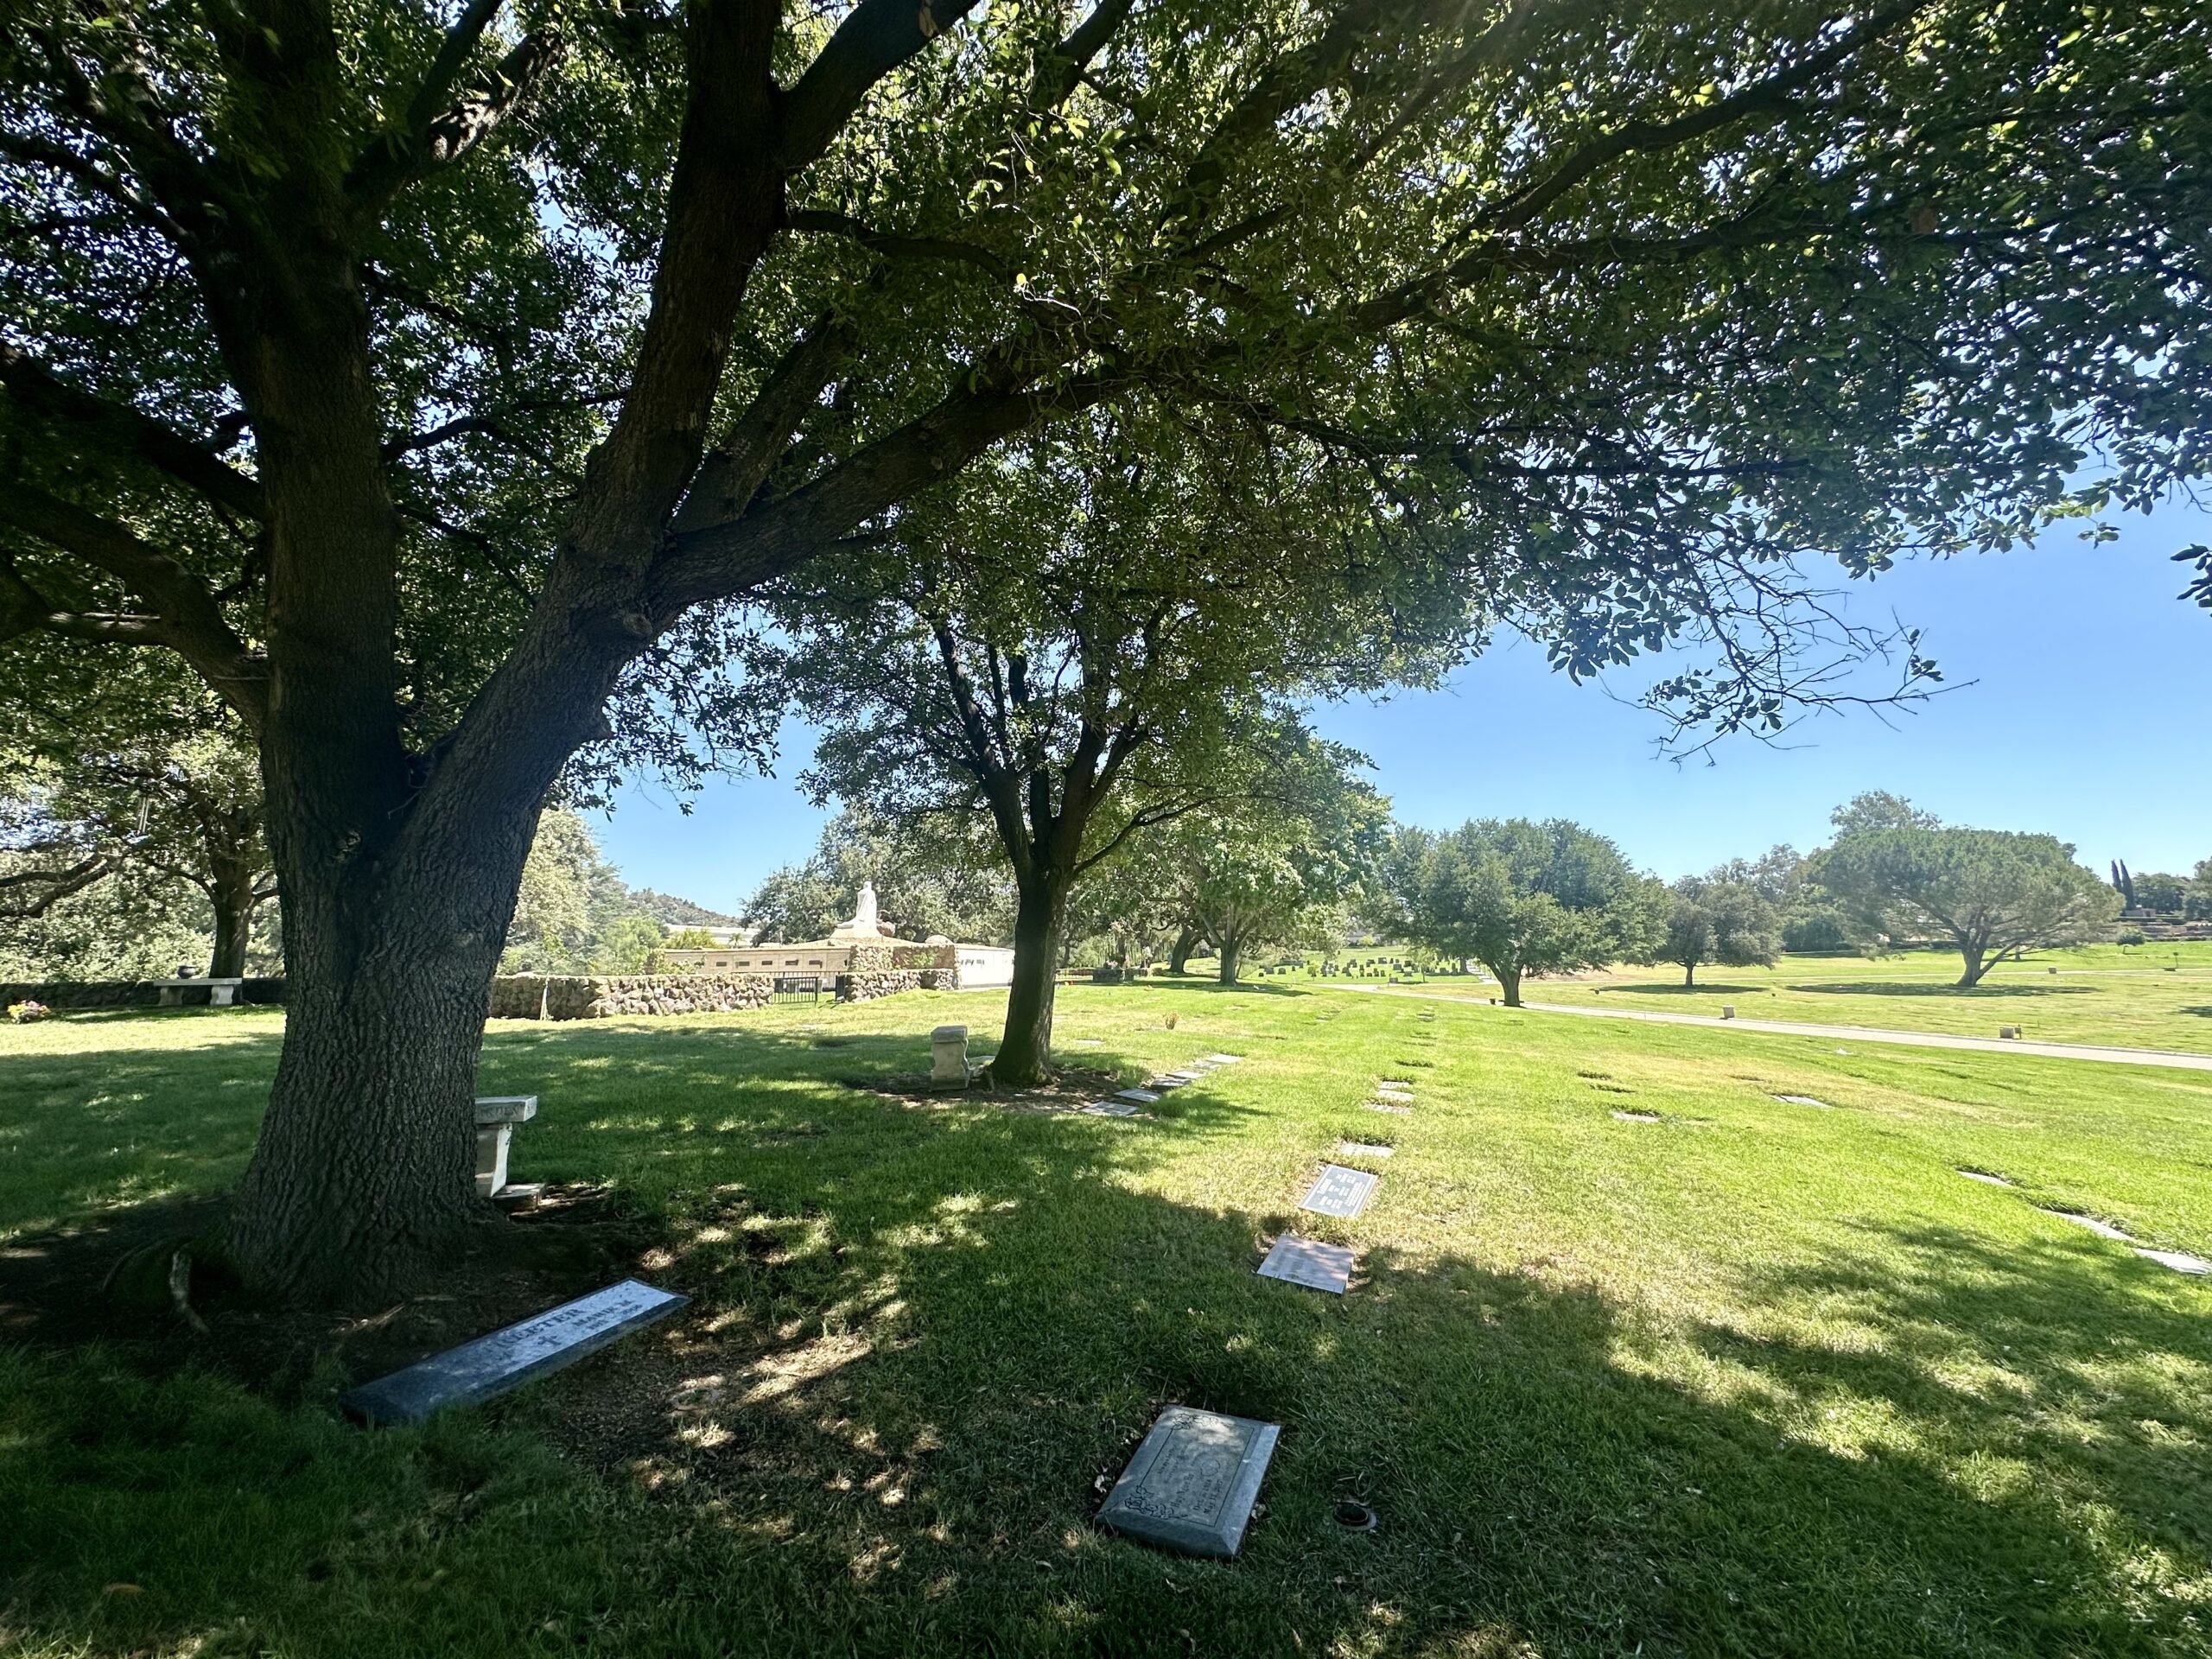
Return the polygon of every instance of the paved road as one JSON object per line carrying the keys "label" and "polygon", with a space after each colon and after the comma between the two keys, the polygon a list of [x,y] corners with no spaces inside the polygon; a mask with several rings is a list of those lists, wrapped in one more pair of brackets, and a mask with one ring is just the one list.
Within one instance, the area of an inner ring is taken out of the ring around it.
{"label": "paved road", "polygon": [[[1524,1004],[1524,1011],[1812,1037],[1827,1041],[1850,1041],[1994,1052],[2212,1071],[2212,1054],[2098,1046],[1991,1039],[1942,1033],[1746,1019],[1725,1020],[1713,1016],[1597,1007],[1530,1002]],[[1450,1002],[1473,1003],[1474,998],[1399,988],[1345,984],[1328,988]]]}

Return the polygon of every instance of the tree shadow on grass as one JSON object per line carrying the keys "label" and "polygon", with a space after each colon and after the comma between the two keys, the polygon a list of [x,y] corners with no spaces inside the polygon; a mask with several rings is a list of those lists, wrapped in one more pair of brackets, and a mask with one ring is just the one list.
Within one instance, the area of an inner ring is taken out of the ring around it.
{"label": "tree shadow on grass", "polygon": [[[1166,1153],[1236,1127],[1234,1090],[1195,1084],[1150,1123],[893,1103],[838,1088],[830,1071],[912,1063],[912,1037],[869,1036],[825,1051],[793,1033],[661,1027],[646,1052],[621,1028],[563,1028],[497,1046],[498,1086],[540,1088],[550,1103],[518,1156],[658,1190],[664,1224],[640,1270],[696,1297],[684,1316],[522,1393],[416,1430],[369,1433],[340,1425],[323,1399],[290,1409],[195,1374],[152,1377],[111,1352],[0,1354],[0,1623],[30,1649],[196,1644],[202,1654],[866,1652],[1454,1654],[2171,1652],[2202,1643],[2182,1600],[2145,1588],[2145,1562],[2204,1571],[2201,1314],[2150,1294],[2160,1270],[2086,1245],[2008,1253],[1946,1230],[1864,1230],[1865,1249],[1749,1280],[1752,1304],[1844,1309],[1860,1329],[1831,1346],[1675,1322],[1571,1282],[1555,1268],[1367,1250],[1360,1287],[1341,1300],[1255,1277],[1263,1237],[1302,1218],[1282,1192],[1217,1210],[1162,1198],[1147,1177]],[[1285,1435],[1241,1560],[1194,1563],[1098,1534],[1089,1517],[1144,1426],[1171,1401],[1281,1421]],[[1804,1431],[1831,1407],[1895,1429],[1881,1444],[1830,1450]],[[1378,1510],[1378,1532],[1346,1533],[1329,1514],[1348,1495]]]}
{"label": "tree shadow on grass", "polygon": [[[1877,1255],[1761,1282],[1769,1295],[1863,1297],[1889,1344],[1827,1349],[1653,1321],[1533,1262],[1522,1268],[1370,1249],[1362,1286],[1342,1300],[1256,1278],[1262,1235],[1291,1222],[1290,1198],[1228,1213],[1167,1201],[1130,1184],[1161,1125],[916,1114],[921,1141],[867,1164],[793,1166],[728,1204],[679,1211],[654,1276],[696,1295],[687,1316],[524,1393],[422,1430],[366,1434],[313,1409],[285,1414],[188,1378],[156,1389],[99,1359],[12,1373],[11,1437],[0,1441],[0,1495],[21,1524],[0,1550],[16,1635],[59,1645],[204,1641],[203,1653],[816,1652],[1594,1654],[2168,1653],[2195,1640],[2183,1603],[2145,1593],[2113,1528],[2152,1529],[2183,1570],[2202,1571],[2203,1544],[2199,1507],[2129,1422],[2200,1428],[2180,1360],[2199,1340],[2181,1313],[2135,1305],[2103,1318],[2111,1265],[2052,1249],[2024,1264],[1946,1232],[1885,1236],[1912,1264],[1891,1287]],[[1242,1560],[1228,1566],[1173,1558],[1096,1532],[1089,1517],[1144,1426],[1168,1402],[1280,1421],[1285,1433]],[[1946,1378],[1937,1334],[1949,1324],[1984,1350],[2039,1341],[2018,1391],[1976,1395]],[[1800,1433],[1805,1403],[1884,1413],[1916,1434],[1878,1453],[1828,1451]],[[2140,1361],[2082,1438],[2067,1427],[2109,1348]],[[1374,1506],[1381,1529],[1349,1534],[1329,1514],[1348,1495]],[[1983,1276],[1971,1291],[1942,1281],[1961,1249]],[[2015,1479],[1982,1479],[1976,1459],[2018,1465]],[[1669,1346],[1704,1358],[1669,1369]]]}

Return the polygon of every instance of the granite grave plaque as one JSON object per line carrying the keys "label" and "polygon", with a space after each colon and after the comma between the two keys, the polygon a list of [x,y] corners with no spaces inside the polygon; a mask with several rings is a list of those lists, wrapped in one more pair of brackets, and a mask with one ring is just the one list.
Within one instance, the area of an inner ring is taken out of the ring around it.
{"label": "granite grave plaque", "polygon": [[1347,1219],[1359,1216],[1382,1179],[1377,1174],[1332,1164],[1324,1164],[1319,1176],[1299,1205],[1307,1211]]}
{"label": "granite grave plaque", "polygon": [[1230,1560],[1236,1553],[1281,1431],[1277,1425],[1175,1405],[1165,1408],[1099,1510],[1098,1520],[1115,1531],[1182,1553]]}
{"label": "granite grave plaque", "polygon": [[1337,1147],[1338,1156],[1359,1158],[1389,1158],[1394,1154],[1395,1148],[1390,1146],[1344,1140],[1339,1141]]}
{"label": "granite grave plaque", "polygon": [[1365,1103],[1366,1109],[1390,1115],[1411,1116],[1411,1109],[1408,1106],[1376,1101]]}
{"label": "granite grave plaque", "polygon": [[1338,1294],[1345,1294],[1355,1258],[1352,1249],[1287,1233],[1278,1237],[1258,1270],[1260,1275]]}
{"label": "granite grave plaque", "polygon": [[1217,1065],[1234,1065],[1241,1062],[1241,1056],[1217,1052],[1205,1058],[1211,1063]]}
{"label": "granite grave plaque", "polygon": [[1138,1115],[1138,1108],[1135,1105],[1120,1100],[1102,1100],[1089,1104],[1081,1109],[1082,1112],[1091,1115],[1101,1115],[1116,1117],[1131,1117]]}
{"label": "granite grave plaque", "polygon": [[442,1407],[489,1398],[566,1367],[635,1330],[667,1316],[691,1299],[627,1280],[452,1349],[347,1392],[339,1402],[344,1411],[372,1426],[413,1423]]}
{"label": "granite grave plaque", "polygon": [[1115,1098],[1136,1104],[1147,1105],[1157,1103],[1160,1097],[1159,1094],[1146,1089],[1135,1087],[1117,1091]]}
{"label": "granite grave plaque", "polygon": [[1773,1096],[1778,1101],[1784,1103],[1826,1109],[1828,1103],[1812,1096],[1792,1094],[1777,1094]]}
{"label": "granite grave plaque", "polygon": [[1191,1080],[1179,1075],[1163,1074],[1146,1079],[1142,1087],[1158,1092],[1166,1092],[1183,1086]]}

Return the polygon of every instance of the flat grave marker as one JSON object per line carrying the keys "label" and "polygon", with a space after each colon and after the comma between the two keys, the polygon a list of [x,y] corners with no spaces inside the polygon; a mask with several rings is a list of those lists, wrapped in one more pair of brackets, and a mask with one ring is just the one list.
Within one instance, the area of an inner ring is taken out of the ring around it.
{"label": "flat grave marker", "polygon": [[1394,1155],[1395,1147],[1340,1139],[1336,1150],[1339,1157],[1352,1157],[1388,1158]]}
{"label": "flat grave marker", "polygon": [[1085,1114],[1107,1116],[1120,1118],[1134,1117],[1139,1115],[1138,1108],[1135,1104],[1117,1100],[1103,1100],[1091,1103],[1079,1109]]}
{"label": "flat grave marker", "polygon": [[1235,1065],[1240,1063],[1243,1057],[1236,1055],[1217,1052],[1205,1057],[1206,1060],[1213,1065]]}
{"label": "flat grave marker", "polygon": [[1157,1103],[1161,1096],[1147,1089],[1132,1087],[1117,1091],[1114,1098],[1136,1104],[1147,1105]]}
{"label": "flat grave marker", "polygon": [[1257,1270],[1260,1275],[1339,1295],[1346,1294],[1356,1255],[1351,1249],[1286,1233],[1278,1237]]}
{"label": "flat grave marker", "polygon": [[1376,1101],[1365,1103],[1365,1109],[1390,1115],[1411,1116],[1411,1108],[1406,1105]]}
{"label": "flat grave marker", "polygon": [[635,1330],[667,1316],[690,1301],[690,1297],[626,1280],[435,1355],[346,1393],[339,1402],[344,1411],[372,1426],[414,1423],[444,1406],[485,1400],[567,1367]]}
{"label": "flat grave marker", "polygon": [[2212,1262],[2185,1252],[2171,1251],[2139,1246],[2134,1248],[2137,1255],[2175,1271],[2195,1275],[2212,1274]]}
{"label": "flat grave marker", "polygon": [[1227,1559],[1236,1556],[1281,1431],[1277,1425],[1172,1404],[1164,1408],[1097,1513],[1101,1523],[1119,1533],[1185,1554]]}
{"label": "flat grave marker", "polygon": [[1143,1088],[1159,1092],[1166,1092],[1185,1085],[1191,1079],[1179,1075],[1163,1074],[1146,1079]]}
{"label": "flat grave marker", "polygon": [[2012,1186],[2016,1184],[2008,1178],[1991,1173],[1960,1167],[1956,1172],[1967,1179],[1986,1184],[2005,1187]]}
{"label": "flat grave marker", "polygon": [[2050,1211],[2046,1212],[2059,1218],[2067,1220],[2082,1227],[2101,1237],[2118,1242],[2133,1242],[2130,1236],[2122,1230],[2099,1218],[2083,1213],[2058,1211]]}
{"label": "flat grave marker", "polygon": [[1658,1115],[1646,1112],[1615,1110],[1611,1114],[1616,1120],[1640,1123],[1657,1123],[1663,1121]]}
{"label": "flat grave marker", "polygon": [[1324,1164],[1319,1174],[1300,1203],[1300,1209],[1345,1219],[1355,1218],[1362,1212],[1382,1179],[1378,1174],[1332,1164]]}
{"label": "flat grave marker", "polygon": [[1783,1103],[1825,1109],[1829,1109],[1828,1103],[1817,1098],[1808,1096],[1794,1094],[1775,1094],[1772,1098]]}

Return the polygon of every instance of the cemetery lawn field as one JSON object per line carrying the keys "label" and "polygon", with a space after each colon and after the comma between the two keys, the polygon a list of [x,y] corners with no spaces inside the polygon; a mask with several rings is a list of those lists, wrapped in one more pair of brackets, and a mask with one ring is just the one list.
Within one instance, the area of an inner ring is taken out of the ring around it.
{"label": "cemetery lawn field", "polygon": [[[274,1388],[192,1353],[165,1309],[100,1344],[56,1345],[1,1314],[0,1654],[320,1656],[909,1653],[1441,1656],[2212,1654],[2212,1281],[2173,1272],[2051,1211],[2086,1211],[2153,1245],[2212,1255],[2212,1075],[1580,1020],[1289,988],[1174,983],[1063,991],[1059,1058],[1125,1081],[1217,1051],[1244,1056],[1131,1121],[898,1096],[855,1085],[925,1068],[928,1030],[948,1019],[995,1031],[1001,995],[916,994],[855,1007],[492,1029],[480,1086],[543,1097],[514,1147],[515,1179],[600,1185],[645,1241],[629,1270],[696,1299],[684,1313],[548,1381],[418,1428],[364,1432],[338,1417],[334,1363]],[[0,1268],[236,1179],[276,1052],[276,1010],[86,1016],[0,1032]],[[1145,1425],[1168,1402],[1268,1419],[1284,1432],[1238,1561],[1173,1558],[1098,1532],[1090,1516]],[[1344,1299],[1255,1277],[1264,1241],[1292,1227],[1360,1252]],[[1298,1198],[1329,1157],[1383,1175],[1363,1216],[1299,1219]],[[1410,1112],[1366,1109],[1381,1078],[1410,1084]],[[1380,1516],[1370,1534],[1331,1521],[1347,1496]]]}
{"label": "cemetery lawn field", "polygon": [[[1785,957],[1774,969],[1700,967],[1694,988],[1685,988],[1680,966],[1619,967],[1607,973],[1524,982],[1522,996],[1530,1003],[1584,1003],[1715,1016],[1732,1003],[1741,1018],[1998,1037],[2000,1026],[2018,1025],[2027,1039],[2212,1052],[2212,945],[2193,943],[2049,952],[1995,969],[1974,989],[1959,990],[1957,953],[1918,950],[1887,958]],[[1496,986],[1441,976],[1427,982],[1440,991],[1484,998]]]}

